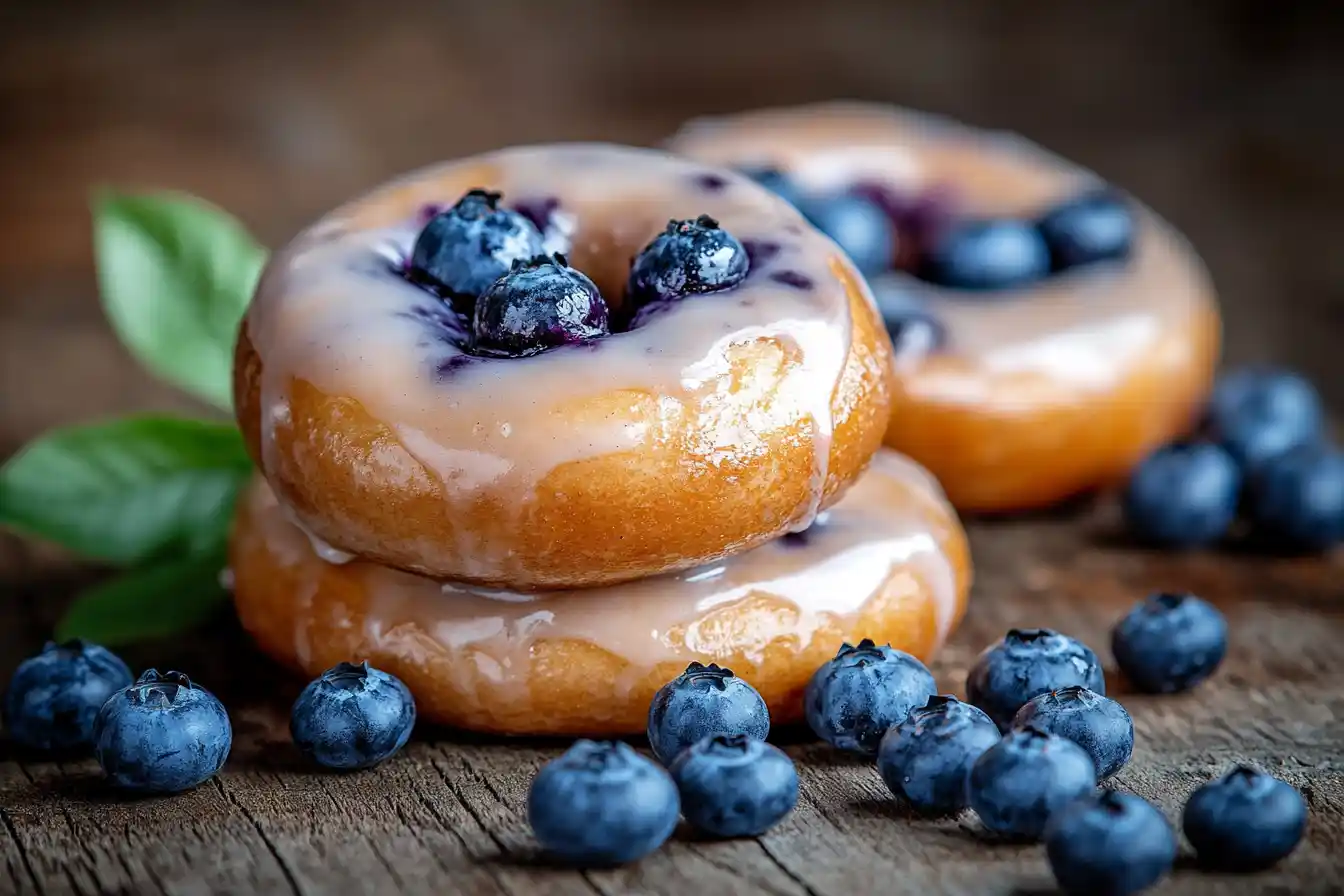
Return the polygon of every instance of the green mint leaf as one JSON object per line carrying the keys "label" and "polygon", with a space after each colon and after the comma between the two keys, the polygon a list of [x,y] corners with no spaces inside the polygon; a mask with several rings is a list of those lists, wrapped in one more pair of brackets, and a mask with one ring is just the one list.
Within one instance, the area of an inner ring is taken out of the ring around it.
{"label": "green mint leaf", "polygon": [[225,541],[237,493],[250,474],[250,462],[238,430],[228,425],[159,416],[140,416],[104,423],[59,429],[35,440],[0,469],[0,523],[53,541],[89,558],[128,565],[175,553],[200,553],[214,550]]}
{"label": "green mint leaf", "polygon": [[203,554],[158,562],[126,572],[79,595],[56,627],[55,636],[59,642],[79,637],[111,646],[170,636],[189,629],[207,620],[225,601],[227,594],[219,579],[226,562],[221,549]]}
{"label": "green mint leaf", "polygon": [[185,195],[169,193],[135,194],[105,193],[94,202],[94,238],[97,272],[104,310],[121,341],[144,366],[159,377],[224,410],[231,408],[231,368],[236,332],[267,254],[237,221],[215,206]]}

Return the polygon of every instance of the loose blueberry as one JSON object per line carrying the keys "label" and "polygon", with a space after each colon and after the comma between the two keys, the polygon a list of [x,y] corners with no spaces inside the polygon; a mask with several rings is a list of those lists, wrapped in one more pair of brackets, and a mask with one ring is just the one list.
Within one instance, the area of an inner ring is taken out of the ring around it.
{"label": "loose blueberry", "polygon": [[932,283],[951,288],[982,291],[1007,289],[1031,283],[1048,273],[1050,265],[1049,251],[1039,231],[1029,223],[1011,220],[964,221],[946,229],[929,248],[921,266],[921,276]]}
{"label": "loose blueberry", "polygon": [[366,662],[358,665],[342,662],[308,684],[300,694],[291,710],[290,730],[295,744],[306,757],[326,768],[345,770],[368,768],[392,756],[407,743],[416,719],[416,707],[409,689],[397,678],[372,667]]}
{"label": "loose blueberry", "polygon": [[192,789],[214,776],[224,764],[233,741],[230,720],[221,702],[209,691],[190,681],[186,675],[176,672],[161,674],[150,668],[132,684],[113,694],[97,713],[93,730],[95,756],[112,784],[126,790],[148,793],[173,793]]}
{"label": "loose blueberry", "polygon": [[1119,771],[1130,759],[1134,742],[1134,728],[1132,718],[1120,703],[1080,686],[1069,686],[1062,689],[1039,695],[1026,703],[1014,716],[1013,728],[1031,727],[1071,740],[1085,750],[1092,759],[1099,779],[1104,780]]}
{"label": "loose blueberry", "polygon": [[996,745],[986,750],[973,765],[966,780],[967,802],[989,831],[1012,838],[1039,839],[1051,815],[1072,801],[1092,792],[1096,785],[1095,768],[1086,751],[1071,741],[1031,728],[1009,731]]}
{"label": "loose blueberry", "polygon": [[1037,223],[1049,249],[1053,269],[1061,270],[1098,262],[1122,259],[1129,255],[1134,241],[1135,221],[1129,205],[1119,193],[1110,188],[1101,188],[1064,202],[1045,213]]}
{"label": "loose blueberry", "polygon": [[747,168],[742,172],[757,183],[796,206],[802,201],[802,194],[795,183],[784,173],[775,168]]}
{"label": "loose blueberry", "polygon": [[1254,470],[1270,458],[1297,446],[1312,443],[1320,439],[1324,420],[1322,402],[1315,388],[1303,377],[1293,372],[1248,366],[1223,375],[1215,384],[1208,410],[1208,424],[1212,433],[1245,469]]}
{"label": "loose blueberry", "polygon": [[554,857],[578,865],[604,866],[630,862],[654,851],[668,839],[678,823],[680,808],[676,786],[667,771],[637,753],[625,743],[578,740],[565,754],[543,766],[533,780],[528,796],[528,820],[539,843]]}
{"label": "loose blueberry", "polygon": [[743,281],[749,270],[748,254],[742,244],[709,216],[702,215],[693,220],[669,221],[666,229],[652,240],[634,259],[628,280],[627,299],[636,308],[657,301],[728,289]]}
{"label": "loose blueberry", "polygon": [[1225,775],[1198,788],[1190,797],[1183,812],[1183,829],[1201,864],[1211,868],[1236,871],[1255,871],[1270,867],[1290,854],[1300,842],[1306,826],[1307,807],[1301,793],[1289,784],[1252,768],[1240,766]]}
{"label": "loose blueberry", "polygon": [[1227,648],[1228,628],[1224,616],[1210,604],[1191,594],[1161,593],[1152,596],[1135,606],[1112,630],[1112,652],[1120,669],[1137,690],[1149,693],[1173,693],[1190,689],[1210,676],[1224,658]]}
{"label": "loose blueberry", "polygon": [[86,750],[91,746],[94,721],[99,710],[112,694],[131,684],[133,678],[127,666],[116,656],[100,646],[79,639],[62,644],[48,643],[40,653],[23,661],[14,673],[5,695],[3,706],[3,722],[13,740],[31,749],[65,751]]}
{"label": "loose blueberry", "polygon": [[1102,667],[1094,652],[1079,641],[1049,629],[1011,629],[1001,641],[986,649],[969,672],[966,685],[968,701],[980,708],[1004,731],[1008,730],[1015,715],[1024,704],[1036,696],[1073,685],[1080,685],[1102,695],[1106,693]]}
{"label": "loose blueberry", "polygon": [[838,749],[875,755],[885,731],[905,720],[914,707],[923,706],[936,692],[935,681],[928,669],[917,658],[886,645],[878,646],[870,639],[863,639],[857,647],[845,643],[833,658],[815,672],[806,689],[804,706],[807,722],[817,736]]}
{"label": "loose blueberry", "polygon": [[715,735],[703,739],[679,753],[669,770],[679,790],[682,812],[690,823],[703,832],[719,837],[748,837],[760,835],[782,820],[796,805],[799,792],[798,776],[792,761],[778,748],[744,735]]}
{"label": "loose blueberry", "polygon": [[1178,850],[1175,833],[1162,813],[1148,802],[1134,795],[1105,790],[1098,794],[1077,800],[1059,810],[1049,821],[1044,836],[1049,863],[1062,891],[1069,896],[1126,896],[1148,888],[1171,871]]}
{"label": "loose blueberry", "polygon": [[469,310],[471,302],[508,271],[514,262],[531,258],[544,252],[542,233],[528,218],[516,211],[499,207],[500,193],[477,189],[468,192],[451,208],[434,216],[423,228],[415,241],[407,273],[411,280],[463,301],[463,310]]}
{"label": "loose blueberry", "polygon": [[894,224],[879,206],[858,195],[838,195],[806,200],[799,208],[812,224],[832,239],[849,257],[862,274],[871,275],[891,269],[895,263],[897,236]]}
{"label": "loose blueberry", "polygon": [[1248,510],[1256,530],[1269,544],[1293,551],[1323,551],[1344,540],[1344,453],[1330,446],[1311,444],[1300,446],[1266,460],[1252,477],[1249,486]]}
{"label": "loose blueberry", "polygon": [[951,696],[932,696],[923,707],[912,710],[905,720],[888,730],[880,742],[877,764],[881,775],[891,792],[918,811],[930,814],[951,814],[966,806],[966,778],[974,762],[1000,739],[998,728],[984,712]]}
{"label": "loose blueberry", "polygon": [[524,357],[562,346],[600,338],[610,333],[608,307],[594,283],[584,274],[570,267],[563,254],[552,256],[538,256],[525,262],[517,262],[510,271],[489,287],[476,302],[473,324],[473,351],[477,354],[499,357]]}
{"label": "loose blueberry", "polygon": [[731,671],[712,663],[707,666],[692,661],[681,675],[664,686],[656,693],[649,710],[647,736],[655,756],[667,765],[684,749],[708,736],[717,735],[741,735],[764,741],[769,732],[770,722],[768,709],[762,697],[754,688]]}
{"label": "loose blueberry", "polygon": [[943,347],[947,340],[947,331],[943,324],[907,286],[889,279],[876,278],[869,281],[879,312],[888,331],[897,354],[923,355]]}
{"label": "loose blueberry", "polygon": [[1140,541],[1162,547],[1187,549],[1213,544],[1225,536],[1236,517],[1242,477],[1235,462],[1225,450],[1214,444],[1197,443],[1169,445],[1158,449],[1142,461],[1132,473],[1123,497],[1123,509],[1127,527],[1133,536]]}

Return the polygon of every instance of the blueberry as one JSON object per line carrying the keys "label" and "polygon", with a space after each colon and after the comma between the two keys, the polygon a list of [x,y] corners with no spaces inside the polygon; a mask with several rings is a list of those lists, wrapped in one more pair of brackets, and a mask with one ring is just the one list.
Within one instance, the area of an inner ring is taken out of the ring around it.
{"label": "blueberry", "polygon": [[849,257],[860,271],[867,276],[891,269],[895,263],[897,238],[895,226],[883,210],[876,204],[858,195],[841,195],[815,198],[804,202],[799,208],[812,224],[832,239]]}
{"label": "blueberry", "polygon": [[768,167],[742,169],[742,173],[796,207],[803,199],[802,194],[797,186],[788,175],[777,169]]}
{"label": "blueberry", "polygon": [[634,259],[628,280],[627,298],[634,309],[653,302],[680,298],[693,294],[707,293],[731,288],[744,280],[749,270],[748,254],[742,244],[732,235],[721,228],[716,220],[705,214],[693,220],[669,221],[666,229],[652,240]]}
{"label": "blueberry", "polygon": [[863,639],[857,647],[845,643],[833,658],[815,672],[806,688],[804,706],[807,722],[818,737],[837,748],[872,755],[877,754],[880,741],[888,729],[904,721],[914,707],[923,706],[936,692],[935,681],[928,669],[917,658],[886,645],[878,646],[870,639]]}
{"label": "blueberry", "polygon": [[997,727],[983,711],[952,696],[932,696],[924,706],[911,711],[905,720],[889,729],[880,742],[877,764],[880,774],[893,794],[921,812],[932,814],[951,814],[966,806],[966,777],[975,761],[1001,738]]}
{"label": "blueberry", "polygon": [[1004,731],[1008,730],[1015,715],[1024,704],[1038,695],[1073,685],[1081,685],[1099,694],[1105,695],[1105,682],[1102,667],[1094,652],[1079,641],[1049,629],[1011,629],[1001,641],[984,650],[968,674],[966,689],[969,702],[981,708]]}
{"label": "blueberry", "polygon": [[1266,460],[1249,481],[1248,509],[1257,532],[1270,544],[1296,551],[1323,551],[1344,540],[1344,453],[1330,446],[1310,444],[1300,446]]}
{"label": "blueberry", "polygon": [[922,355],[943,347],[947,340],[946,326],[903,284],[887,279],[877,278],[869,281],[874,298],[897,354],[909,353],[916,355]]}
{"label": "blueberry", "polygon": [[1096,784],[1095,769],[1087,752],[1071,741],[1033,728],[1009,731],[997,744],[985,751],[973,765],[966,780],[967,802],[989,831],[1013,838],[1036,839],[1041,836],[1051,815],[1072,801],[1092,792]]}
{"label": "blueberry", "polygon": [[798,776],[792,760],[778,748],[743,735],[712,735],[681,751],[669,769],[679,791],[682,812],[690,823],[703,832],[719,837],[748,837],[760,835],[783,819],[795,807],[799,792]]}
{"label": "blueberry", "polygon": [[678,822],[680,808],[676,786],[667,771],[640,755],[625,743],[578,740],[565,754],[543,766],[534,778],[528,796],[528,820],[540,845],[556,858],[578,865],[614,865],[632,861],[654,851],[670,837]]}
{"label": "blueberry", "polygon": [[86,750],[92,745],[92,728],[98,711],[112,694],[129,685],[133,680],[130,671],[119,658],[101,646],[80,640],[74,640],[63,644],[47,643],[40,653],[22,662],[13,675],[4,698],[3,713],[4,724],[14,741],[32,749],[65,751]]}
{"label": "blueberry", "polygon": [[1268,868],[1291,853],[1301,840],[1306,826],[1307,806],[1300,792],[1288,783],[1249,767],[1239,766],[1224,776],[1200,787],[1190,796],[1183,813],[1183,829],[1201,864],[1211,868],[1236,871],[1253,871]]}
{"label": "blueberry", "polygon": [[1062,891],[1069,896],[1125,896],[1147,889],[1168,873],[1173,867],[1177,851],[1176,836],[1163,814],[1153,805],[1134,795],[1105,790],[1098,794],[1074,801],[1054,814],[1047,826],[1044,836],[1049,863]]}
{"label": "blueberry", "polygon": [[692,661],[681,675],[662,687],[654,696],[648,715],[647,734],[654,755],[665,764],[670,763],[683,749],[710,735],[743,735],[762,741],[768,736],[770,725],[769,713],[763,698],[750,684],[735,676],[731,670],[712,663],[707,666]]}
{"label": "blueberry", "polygon": [[1215,444],[1196,443],[1170,445],[1158,449],[1143,460],[1131,474],[1122,501],[1126,524],[1133,536],[1140,541],[1167,548],[1194,548],[1215,543],[1224,537],[1235,520],[1242,478],[1236,464],[1228,453]]}
{"label": "blueberry", "polygon": [[1223,375],[1215,385],[1208,408],[1208,425],[1213,435],[1246,470],[1254,470],[1271,457],[1298,446],[1318,441],[1322,432],[1324,417],[1321,399],[1313,386],[1302,376],[1289,371],[1248,366]]}
{"label": "blueberry", "polygon": [[368,768],[392,756],[407,743],[416,719],[416,707],[410,691],[400,679],[364,664],[342,662],[308,684],[300,694],[291,710],[290,729],[295,744],[306,757],[327,768],[349,770]]}
{"label": "blueberry", "polygon": [[1074,685],[1036,696],[1025,704],[1014,716],[1014,728],[1032,727],[1070,740],[1082,747],[1092,759],[1099,779],[1108,778],[1120,770],[1130,759],[1134,742],[1134,725],[1129,713],[1117,701],[1097,694],[1087,688]]}
{"label": "blueberry", "polygon": [[1028,284],[1041,278],[1048,273],[1050,265],[1049,252],[1041,233],[1030,224],[1012,220],[964,221],[946,229],[929,248],[921,266],[921,277],[940,286],[969,290],[1001,290]]}
{"label": "blueberry", "polygon": [[473,326],[473,351],[477,354],[499,357],[523,357],[537,354],[550,349],[603,337],[610,333],[608,308],[594,283],[584,274],[570,267],[564,255],[558,254],[515,263],[512,269],[488,288],[476,302]]}
{"label": "blueberry", "polygon": [[453,207],[432,217],[418,235],[411,254],[408,275],[411,280],[449,296],[464,300],[464,310],[493,283],[510,269],[513,262],[534,257],[544,251],[542,234],[528,218],[518,212],[499,207],[500,193],[474,189],[465,194]]}
{"label": "blueberry", "polygon": [[1056,271],[1098,262],[1126,258],[1131,251],[1135,234],[1135,220],[1129,205],[1119,193],[1109,188],[1100,188],[1063,202],[1046,212],[1040,219],[1037,225],[1049,249],[1052,266]]}
{"label": "blueberry", "polygon": [[113,694],[98,712],[93,729],[95,756],[109,779],[117,788],[146,793],[173,793],[192,789],[214,776],[224,764],[233,741],[230,720],[221,702],[209,691],[192,682],[180,672],[159,673],[150,668],[132,684]]}
{"label": "blueberry", "polygon": [[1223,615],[1210,604],[1191,594],[1159,593],[1136,605],[1112,630],[1112,652],[1120,669],[1137,690],[1149,693],[1173,693],[1190,689],[1210,676],[1224,658],[1227,648],[1228,627]]}

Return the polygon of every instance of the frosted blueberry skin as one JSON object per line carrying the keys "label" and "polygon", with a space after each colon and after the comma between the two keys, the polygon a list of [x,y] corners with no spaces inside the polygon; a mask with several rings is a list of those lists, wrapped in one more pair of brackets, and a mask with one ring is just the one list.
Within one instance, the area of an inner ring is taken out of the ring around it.
{"label": "frosted blueberry skin", "polygon": [[371,767],[389,758],[404,747],[412,732],[416,717],[416,707],[409,689],[397,678],[363,663],[358,665],[344,662],[328,670],[305,687],[291,709],[290,731],[295,745],[310,760],[324,767],[337,770],[353,770]]}
{"label": "frosted blueberry skin", "polygon": [[1225,448],[1245,471],[1253,472],[1270,459],[1299,446],[1319,442],[1322,436],[1325,415],[1321,399],[1313,385],[1304,376],[1288,370],[1251,366],[1229,371],[1218,378],[1209,401],[1206,424],[1211,436]]}
{"label": "frosted blueberry skin", "polygon": [[515,263],[511,270],[488,287],[475,304],[472,349],[475,354],[493,357],[525,357],[563,346],[587,342],[610,334],[608,307],[593,281],[581,272],[571,267],[563,253]]}
{"label": "frosted blueberry skin", "polygon": [[1304,444],[1265,460],[1252,476],[1247,491],[1247,507],[1256,533],[1265,545],[1287,553],[1309,553],[1326,551],[1344,540],[1344,453],[1333,447],[1317,444]]}
{"label": "frosted blueberry skin", "polygon": [[968,806],[974,810],[988,830],[1005,837],[1027,840],[1039,840],[1051,815],[1074,800],[1093,792],[1096,784],[1095,768],[1087,752],[1069,740],[1031,728],[1011,731],[976,760],[966,780]]}
{"label": "frosted blueberry skin", "polygon": [[948,337],[946,326],[927,306],[923,301],[902,284],[891,280],[878,278],[869,282],[876,303],[897,355],[910,354],[920,356],[946,348]]}
{"label": "frosted blueberry skin", "polygon": [[672,762],[681,751],[706,737],[714,735],[743,735],[756,740],[766,740],[770,727],[769,712],[764,700],[754,688],[730,670],[712,663],[707,666],[693,661],[682,674],[664,686],[656,693],[649,710],[647,734],[654,755],[666,765]]}
{"label": "frosted blueberry skin", "polygon": [[1201,864],[1209,868],[1234,871],[1254,871],[1269,868],[1290,854],[1302,839],[1307,821],[1307,805],[1301,793],[1290,784],[1250,767],[1239,766],[1224,776],[1200,787],[1190,796],[1183,813],[1183,829]]}
{"label": "frosted blueberry skin", "polygon": [[581,866],[607,866],[631,862],[658,849],[671,835],[679,821],[680,805],[677,788],[666,770],[635,752],[626,743],[579,740],[565,754],[543,766],[532,782],[527,801],[528,820],[539,843],[555,859]]}
{"label": "frosted blueberry skin", "polygon": [[133,677],[123,661],[104,647],[77,639],[61,644],[48,642],[40,653],[23,661],[15,671],[4,696],[3,713],[4,728],[14,741],[28,748],[46,751],[86,751],[92,746],[94,722],[99,710],[113,694],[132,683]]}
{"label": "frosted blueberry skin", "polygon": [[1112,652],[1121,671],[1137,690],[1148,693],[1173,693],[1191,689],[1209,677],[1223,661],[1228,648],[1228,627],[1225,618],[1215,607],[1194,595],[1178,593],[1158,593],[1136,605],[1112,630]]}
{"label": "frosted blueberry skin", "polygon": [[1074,801],[1052,815],[1044,834],[1047,856],[1056,879],[1066,896],[1126,896],[1147,889],[1171,871],[1177,854],[1177,838],[1162,812],[1140,797],[1104,789],[1098,794]]}
{"label": "frosted blueberry skin", "polygon": [[1105,681],[1102,667],[1095,653],[1079,641],[1049,629],[1011,629],[1001,641],[984,650],[968,674],[966,689],[969,702],[981,708],[1004,732],[1010,728],[1013,717],[1026,702],[1041,694],[1073,685],[1083,686],[1101,695],[1105,695]]}
{"label": "frosted blueberry skin", "polygon": [[1134,742],[1133,720],[1123,706],[1114,700],[1097,694],[1082,686],[1071,686],[1035,697],[1023,706],[1014,717],[1013,728],[1032,727],[1071,740],[1085,750],[1093,760],[1099,781],[1116,774],[1130,759]]}
{"label": "frosted blueberry skin", "polygon": [[1175,549],[1191,549],[1211,545],[1224,538],[1235,520],[1242,488],[1242,475],[1231,455],[1218,445],[1209,443],[1165,445],[1144,458],[1131,474],[1122,499],[1122,506],[1127,528],[1137,541],[1159,547]]}
{"label": "frosted blueberry skin", "polygon": [[528,218],[517,212],[500,206],[501,193],[476,189],[468,192],[452,207],[433,216],[424,226],[415,241],[407,268],[407,276],[411,281],[458,301],[459,310],[469,312],[472,304],[492,283],[509,271],[514,262],[528,259],[544,253],[543,235]]}
{"label": "frosted blueberry skin", "polygon": [[231,748],[232,732],[229,718],[220,700],[180,672],[161,673],[150,668],[131,685],[113,694],[98,712],[93,731],[95,755],[109,781],[118,788],[138,793],[174,793],[194,788],[214,776],[223,765]]}
{"label": "frosted blueberry skin", "polygon": [[682,813],[693,826],[706,833],[723,838],[758,836],[779,823],[796,805],[799,793],[798,775],[792,760],[776,747],[744,735],[712,735],[701,740],[682,751],[668,768],[680,793]]}
{"label": "frosted blueberry skin", "polygon": [[1101,262],[1124,260],[1131,253],[1137,229],[1135,218],[1128,202],[1115,189],[1104,187],[1085,192],[1061,203],[1049,210],[1038,219],[1037,225],[1049,249],[1052,270],[1061,271]]}
{"label": "frosted blueberry skin", "polygon": [[673,220],[634,258],[627,285],[627,299],[632,312],[647,304],[728,289],[739,284],[746,278],[750,265],[748,255],[743,245],[707,214],[692,220]]}
{"label": "frosted blueberry skin", "polygon": [[889,729],[880,742],[878,754],[878,770],[891,792],[919,812],[931,815],[944,815],[958,812],[966,806],[966,778],[974,762],[1000,739],[999,729],[983,711],[954,697],[934,695],[924,706],[912,710],[905,720]]}
{"label": "frosted blueberry skin", "polygon": [[839,195],[809,198],[798,207],[815,227],[834,240],[865,276],[871,276],[891,269],[896,261],[897,235],[895,226],[880,206],[859,195],[843,194]]}
{"label": "frosted blueberry skin", "polygon": [[1050,269],[1050,253],[1043,237],[1031,223],[1007,219],[961,221],[946,228],[927,249],[919,268],[921,278],[940,286],[972,292],[988,299],[997,291],[1004,291],[1034,283],[1048,274]]}
{"label": "frosted blueberry skin", "polygon": [[833,658],[815,672],[805,691],[804,706],[807,722],[817,736],[836,748],[868,755],[876,755],[882,738],[889,728],[902,722],[915,707],[922,706],[937,692],[933,676],[917,658],[886,645],[879,646],[865,638],[858,646],[844,644]]}

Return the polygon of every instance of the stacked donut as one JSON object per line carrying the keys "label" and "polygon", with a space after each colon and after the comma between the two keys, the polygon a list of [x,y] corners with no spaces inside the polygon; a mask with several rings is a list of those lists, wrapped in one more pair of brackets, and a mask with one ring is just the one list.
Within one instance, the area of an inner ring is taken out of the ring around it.
{"label": "stacked donut", "polygon": [[816,224],[842,244],[867,276],[898,348],[898,378],[886,443],[929,467],[960,511],[1016,511],[1055,503],[1074,494],[1121,482],[1146,454],[1191,429],[1211,386],[1221,336],[1209,275],[1193,250],[1170,225],[1093,174],[1013,135],[983,132],[943,119],[881,106],[835,103],[692,122],[671,141],[671,148],[690,157],[743,169],[799,205]]}
{"label": "stacked donut", "polygon": [[777,721],[797,719],[808,677],[844,643],[870,637],[927,659],[961,615],[971,572],[964,534],[935,480],[912,462],[882,447],[895,386],[891,343],[866,285],[850,258],[788,203],[743,175],[654,151],[602,145],[557,145],[501,150],[416,173],[334,211],[273,257],[239,333],[235,369],[236,415],[262,476],[240,503],[231,560],[241,621],[267,652],[313,676],[343,660],[367,660],[408,683],[425,718],[457,726],[513,734],[616,734],[643,731],[651,697],[692,661],[728,665],[758,688]]}

